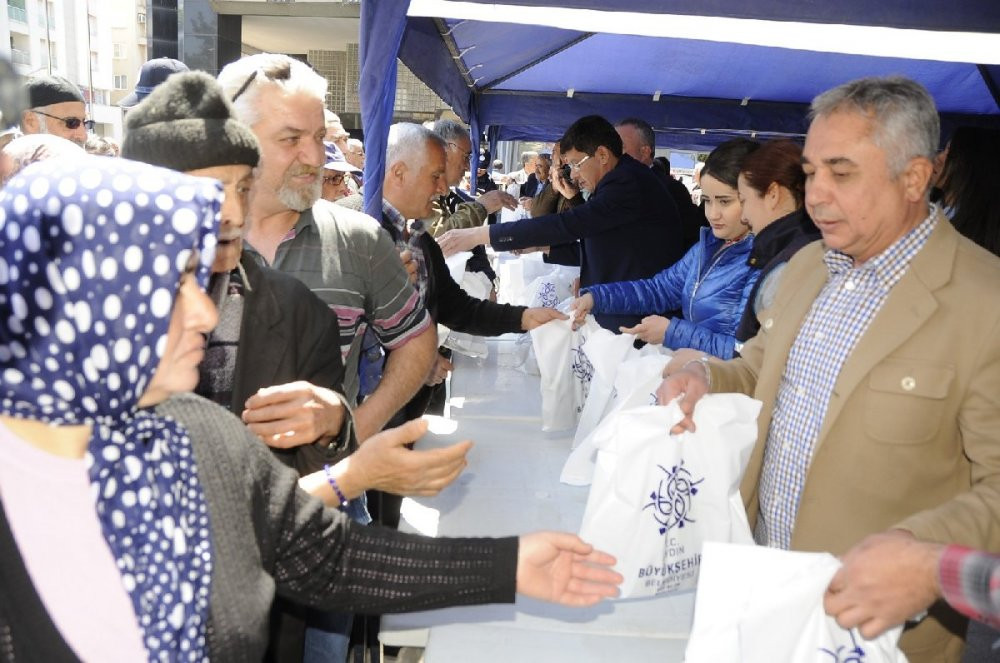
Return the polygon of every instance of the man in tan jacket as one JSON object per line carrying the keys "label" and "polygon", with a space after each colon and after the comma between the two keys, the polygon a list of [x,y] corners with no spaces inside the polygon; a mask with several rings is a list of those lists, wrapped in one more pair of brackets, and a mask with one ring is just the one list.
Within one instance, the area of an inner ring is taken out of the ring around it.
{"label": "man in tan jacket", "polygon": [[[682,394],[681,407],[689,415],[675,429],[694,428],[690,418],[695,402],[707,391],[749,393],[765,403],[759,419],[760,436],[743,481],[742,492],[758,544],[841,555],[845,564],[828,588],[827,607],[844,627],[859,626],[866,637],[913,617],[886,612],[884,599],[901,594],[934,595],[936,579],[919,555],[901,554],[913,540],[951,542],[994,551],[1000,549],[1000,288],[1000,260],[958,234],[936,206],[928,204],[928,189],[940,126],[932,98],[920,85],[903,78],[869,78],[842,85],[815,98],[803,156],[808,210],[824,239],[804,248],[790,262],[773,306],[760,312],[761,332],[744,346],[741,358],[725,362],[694,359],[664,381],[657,393],[662,404]],[[900,644],[912,663],[959,661],[966,622],[941,602],[925,618],[905,631]]]}

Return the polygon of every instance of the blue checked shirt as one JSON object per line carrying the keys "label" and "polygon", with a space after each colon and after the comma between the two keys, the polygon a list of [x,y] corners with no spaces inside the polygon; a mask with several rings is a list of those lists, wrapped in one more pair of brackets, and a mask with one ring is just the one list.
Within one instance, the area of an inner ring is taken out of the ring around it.
{"label": "blue checked shirt", "polygon": [[784,549],[789,548],[801,494],[818,435],[822,425],[832,391],[844,362],[885,302],[892,288],[903,275],[912,259],[922,248],[937,222],[938,211],[935,206],[927,218],[880,254],[856,267],[848,255],[829,249],[823,258],[830,276],[803,322],[789,355],[775,403],[767,440],[759,490],[760,512],[754,534],[758,544]]}

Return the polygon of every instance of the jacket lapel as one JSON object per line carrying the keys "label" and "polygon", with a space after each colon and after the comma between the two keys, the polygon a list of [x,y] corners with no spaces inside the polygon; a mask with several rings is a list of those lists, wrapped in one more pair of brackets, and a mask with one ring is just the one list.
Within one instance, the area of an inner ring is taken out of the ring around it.
{"label": "jacket lapel", "polygon": [[840,413],[845,402],[871,370],[921,328],[939,307],[934,291],[950,281],[957,245],[958,234],[946,220],[940,219],[924,247],[914,257],[905,273],[892,289],[884,304],[845,361],[836,380],[813,453],[820,447]]}
{"label": "jacket lapel", "polygon": [[246,399],[253,395],[260,387],[273,385],[287,349],[289,341],[282,324],[283,314],[275,293],[267,285],[266,281],[259,277],[261,269],[251,258],[246,258],[243,262],[249,287],[245,291],[244,307],[233,387],[233,412],[241,412]]}

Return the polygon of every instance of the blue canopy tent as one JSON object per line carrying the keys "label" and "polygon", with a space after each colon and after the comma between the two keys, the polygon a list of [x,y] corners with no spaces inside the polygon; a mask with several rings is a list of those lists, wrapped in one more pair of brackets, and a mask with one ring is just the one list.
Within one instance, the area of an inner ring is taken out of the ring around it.
{"label": "blue canopy tent", "polygon": [[[703,0],[697,3],[677,0],[570,0],[553,9],[531,0],[509,0],[502,5],[482,0],[370,0],[362,5],[360,95],[369,157],[366,168],[366,211],[378,211],[387,126],[391,121],[397,56],[471,126],[476,143],[482,127],[489,127],[489,141],[522,139],[555,140],[574,119],[594,112],[615,121],[631,115],[645,118],[656,130],[658,145],[682,149],[708,149],[733,135],[779,136],[804,134],[809,101],[819,92],[851,79],[869,75],[903,74],[923,83],[936,98],[945,135],[961,123],[1000,126],[1000,2],[920,0],[844,0],[834,3],[769,0]],[[791,46],[772,45],[760,37],[792,22]],[[961,32],[967,51],[956,51],[939,37],[948,37],[947,32]],[[696,29],[700,23],[739,31],[729,38]],[[857,43],[875,49],[873,56]],[[828,35],[842,42],[825,43]],[[891,36],[904,37],[889,45]]]}

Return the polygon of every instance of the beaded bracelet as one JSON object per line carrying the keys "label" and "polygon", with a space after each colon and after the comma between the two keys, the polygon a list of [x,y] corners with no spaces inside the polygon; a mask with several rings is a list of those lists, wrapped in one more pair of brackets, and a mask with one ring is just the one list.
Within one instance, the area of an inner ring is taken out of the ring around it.
{"label": "beaded bracelet", "polygon": [[335,493],[340,502],[338,509],[345,510],[348,505],[349,501],[340,488],[336,480],[332,474],[330,464],[324,465],[324,470],[327,481]]}

